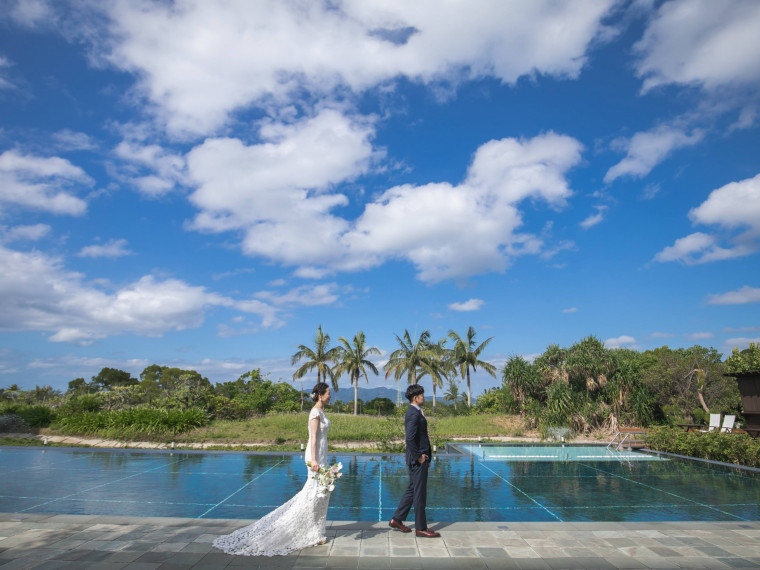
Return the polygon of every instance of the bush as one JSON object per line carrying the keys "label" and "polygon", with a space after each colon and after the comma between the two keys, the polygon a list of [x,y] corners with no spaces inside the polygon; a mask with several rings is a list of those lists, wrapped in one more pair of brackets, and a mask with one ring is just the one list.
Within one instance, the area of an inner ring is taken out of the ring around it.
{"label": "bush", "polygon": [[0,433],[4,432],[7,433],[23,433],[29,430],[29,425],[19,416],[15,414],[4,414],[0,416]]}
{"label": "bush", "polygon": [[6,404],[0,407],[0,414],[9,414],[16,415],[23,419],[27,426],[33,428],[48,427],[56,417],[56,411],[47,406],[41,405]]}
{"label": "bush", "polygon": [[760,441],[751,438],[748,434],[724,433],[717,431],[703,433],[685,432],[681,430],[667,427],[661,427],[650,430],[647,434],[647,445],[652,449],[682,455],[752,467],[760,467]]}
{"label": "bush", "polygon": [[89,435],[97,435],[122,439],[139,435],[153,436],[183,433],[207,425],[209,420],[204,410],[196,408],[190,408],[186,410],[177,410],[136,408],[128,410],[123,410],[88,412],[61,416],[54,427],[67,433]]}

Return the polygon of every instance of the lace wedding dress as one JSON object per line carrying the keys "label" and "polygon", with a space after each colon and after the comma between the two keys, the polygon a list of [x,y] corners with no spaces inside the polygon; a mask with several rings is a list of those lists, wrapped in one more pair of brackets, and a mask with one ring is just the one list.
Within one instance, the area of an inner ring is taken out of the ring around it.
{"label": "lace wedding dress", "polygon": [[[228,535],[216,538],[212,545],[228,554],[252,556],[264,556],[285,555],[293,551],[316,545],[325,538],[326,517],[330,494],[317,498],[318,482],[313,478],[314,472],[306,467],[307,479],[302,490],[284,504],[261,519]],[[320,418],[316,436],[316,457],[319,465],[327,465],[327,434],[330,422],[322,411],[314,406],[309,415],[309,423],[315,417]],[[305,460],[311,462],[311,442],[310,440],[305,453]]]}

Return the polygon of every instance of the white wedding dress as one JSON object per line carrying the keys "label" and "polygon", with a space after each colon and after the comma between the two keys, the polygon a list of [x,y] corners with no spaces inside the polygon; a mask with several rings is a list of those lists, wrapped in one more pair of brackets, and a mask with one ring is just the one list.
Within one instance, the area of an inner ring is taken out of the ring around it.
{"label": "white wedding dress", "polygon": [[[317,480],[313,479],[314,472],[306,466],[307,479],[302,490],[284,504],[261,519],[228,535],[216,538],[212,545],[228,554],[252,556],[264,556],[285,555],[293,551],[313,546],[325,539],[326,518],[330,494],[321,497],[317,496],[319,486]],[[316,436],[316,459],[322,467],[327,464],[327,434],[330,422],[323,412],[314,406],[309,415],[309,422],[316,417],[320,418]],[[305,460],[311,462],[311,442],[310,440],[305,453]]]}

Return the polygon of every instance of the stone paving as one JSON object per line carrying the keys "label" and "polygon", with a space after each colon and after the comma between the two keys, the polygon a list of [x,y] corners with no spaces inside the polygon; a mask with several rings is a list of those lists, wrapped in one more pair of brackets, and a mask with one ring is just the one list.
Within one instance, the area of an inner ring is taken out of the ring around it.
{"label": "stone paving", "polygon": [[443,533],[441,539],[424,539],[388,529],[387,523],[328,522],[328,544],[303,550],[288,556],[268,558],[229,556],[214,549],[211,544],[213,538],[250,523],[244,520],[202,519],[0,513],[0,569],[121,568],[140,570],[160,569],[289,568],[431,568],[437,570],[465,568],[508,569],[722,568],[760,568],[760,522],[530,523],[433,523],[430,527]]}

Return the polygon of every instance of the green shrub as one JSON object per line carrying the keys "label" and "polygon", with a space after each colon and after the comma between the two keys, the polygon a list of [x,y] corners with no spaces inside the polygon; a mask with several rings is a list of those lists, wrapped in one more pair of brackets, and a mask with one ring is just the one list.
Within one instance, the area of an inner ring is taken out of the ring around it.
{"label": "green shrub", "polygon": [[52,408],[42,405],[28,405],[11,403],[0,406],[0,414],[10,414],[18,416],[30,427],[35,428],[48,427],[56,417],[56,412]]}
{"label": "green shrub", "polygon": [[650,449],[693,457],[752,467],[760,467],[760,441],[753,439],[748,434],[730,433],[724,433],[717,431],[703,433],[687,432],[667,427],[661,427],[650,430],[647,434],[647,444]]}
{"label": "green shrub", "polygon": [[123,410],[87,412],[60,416],[54,427],[69,434],[96,435],[121,439],[129,438],[141,435],[153,436],[183,433],[207,425],[209,420],[204,410],[193,408],[185,410],[176,410],[141,408]]}

